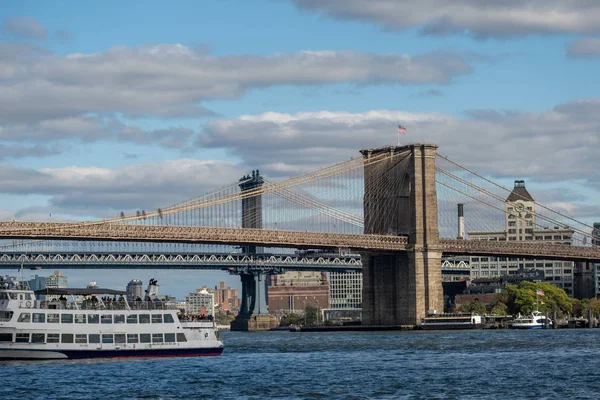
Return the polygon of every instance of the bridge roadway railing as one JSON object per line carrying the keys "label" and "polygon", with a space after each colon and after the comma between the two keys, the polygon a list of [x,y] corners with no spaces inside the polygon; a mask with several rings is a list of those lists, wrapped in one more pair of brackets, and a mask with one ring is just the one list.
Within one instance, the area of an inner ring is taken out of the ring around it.
{"label": "bridge roadway railing", "polygon": [[[146,225],[79,223],[0,222],[0,239],[28,239],[118,241],[129,241],[199,243],[304,248],[348,248],[356,250],[407,251],[412,250],[412,246],[408,244],[408,236],[402,236],[326,233],[240,228]],[[574,246],[536,242],[460,240],[452,239],[440,239],[439,249],[445,254],[508,256],[527,258],[591,261],[600,262],[600,247]]]}
{"label": "bridge roadway railing", "polygon": [[9,239],[87,240],[167,242],[270,246],[279,247],[312,248],[335,248],[342,247],[360,250],[376,250],[403,251],[407,249],[408,240],[406,236],[325,233],[311,232],[238,228],[149,225],[103,224],[89,223],[65,223],[5,222],[0,222],[0,239]]}
{"label": "bridge roadway railing", "polygon": [[471,240],[441,239],[440,244],[444,255],[499,256],[539,259],[551,259],[569,261],[587,261],[600,262],[600,247],[576,246],[560,244],[554,244],[532,241],[501,241]]}

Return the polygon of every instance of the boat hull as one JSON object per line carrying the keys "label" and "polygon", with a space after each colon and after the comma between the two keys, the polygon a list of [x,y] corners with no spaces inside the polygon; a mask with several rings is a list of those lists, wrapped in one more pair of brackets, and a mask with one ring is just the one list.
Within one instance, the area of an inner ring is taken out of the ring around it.
{"label": "boat hull", "polygon": [[[511,329],[523,330],[538,329],[546,329],[545,325],[538,324],[536,325],[514,325],[514,323],[511,327]],[[550,325],[549,328],[552,328],[552,325]]]}
{"label": "boat hull", "polygon": [[483,324],[422,324],[421,327],[422,330],[458,330],[477,329],[481,329]]}
{"label": "boat hull", "polygon": [[0,349],[0,360],[37,360],[62,359],[110,358],[161,357],[184,357],[207,356],[217,356],[221,354],[223,350],[222,346],[214,348],[193,348],[161,349],[141,349],[137,350],[133,349],[121,350],[38,350],[16,349]]}

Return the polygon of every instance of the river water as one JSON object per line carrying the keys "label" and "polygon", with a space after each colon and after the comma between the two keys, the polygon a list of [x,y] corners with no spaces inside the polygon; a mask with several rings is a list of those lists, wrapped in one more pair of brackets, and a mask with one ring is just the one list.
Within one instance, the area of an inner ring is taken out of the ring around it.
{"label": "river water", "polygon": [[282,332],[261,332],[257,333],[221,332],[226,351],[219,357],[144,359],[127,359],[26,362],[0,362],[0,387],[2,399],[264,399],[563,399],[600,399],[600,329],[521,331],[500,330],[452,331],[300,333]]}

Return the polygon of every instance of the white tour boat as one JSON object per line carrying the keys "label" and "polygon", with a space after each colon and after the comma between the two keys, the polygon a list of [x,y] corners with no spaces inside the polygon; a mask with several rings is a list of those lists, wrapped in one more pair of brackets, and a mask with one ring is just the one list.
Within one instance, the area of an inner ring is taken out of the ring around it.
{"label": "white tour boat", "polygon": [[547,323],[549,328],[552,328],[552,321],[544,316],[541,312],[537,311],[533,311],[531,315],[525,316],[520,316],[514,320],[511,326],[512,329],[542,329],[546,328]]}
{"label": "white tour boat", "polygon": [[444,330],[467,329],[477,329],[482,328],[482,317],[478,315],[467,313],[459,313],[455,314],[450,314],[430,315],[424,318],[422,318],[420,328],[426,330]]}
{"label": "white tour boat", "polygon": [[[106,289],[93,289],[49,288],[34,292],[24,283],[13,278],[0,276],[0,359],[67,359],[102,357],[159,357],[182,356],[216,356],[222,353],[224,344],[219,340],[215,322],[211,319],[180,317],[174,303],[158,301],[156,280],[150,280],[144,301],[139,298],[134,301],[125,299],[125,292]],[[35,293],[49,296],[44,300],[36,300]]]}

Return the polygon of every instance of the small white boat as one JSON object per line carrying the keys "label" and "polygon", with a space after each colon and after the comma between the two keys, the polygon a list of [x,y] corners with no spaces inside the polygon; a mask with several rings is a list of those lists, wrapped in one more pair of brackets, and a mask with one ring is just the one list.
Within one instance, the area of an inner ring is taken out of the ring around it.
{"label": "small white boat", "polygon": [[533,311],[531,315],[525,316],[520,316],[513,321],[511,328],[514,329],[542,329],[546,328],[546,324],[550,328],[552,328],[552,321],[544,316],[541,312],[537,311]]}

